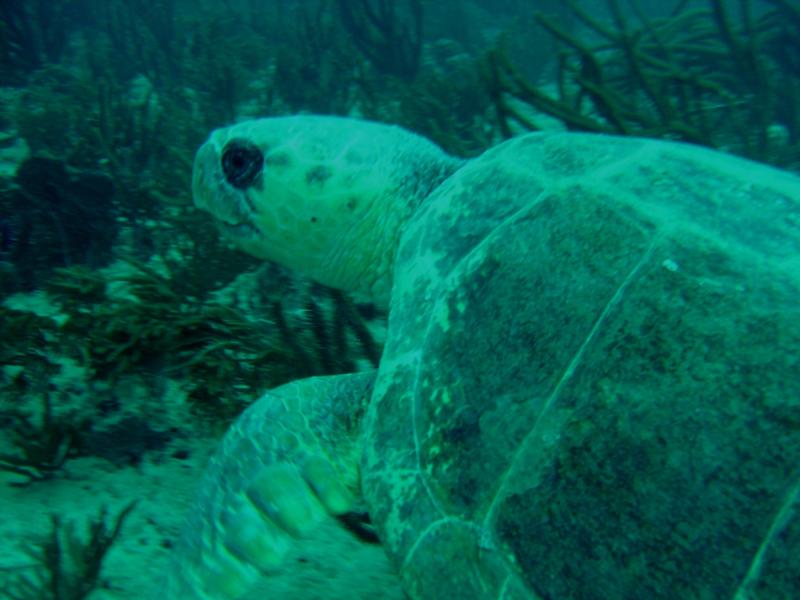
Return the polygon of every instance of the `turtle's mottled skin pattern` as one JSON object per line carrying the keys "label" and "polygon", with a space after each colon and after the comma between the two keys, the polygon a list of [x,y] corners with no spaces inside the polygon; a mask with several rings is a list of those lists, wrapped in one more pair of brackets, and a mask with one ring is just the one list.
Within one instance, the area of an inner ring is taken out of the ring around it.
{"label": "turtle's mottled skin pattern", "polygon": [[516,139],[484,155],[443,183],[409,224],[399,250],[388,339],[366,428],[363,486],[372,514],[413,598],[582,598],[733,597],[738,590],[764,597],[800,596],[800,524],[800,306],[800,186],[789,176],[709,151],[649,141],[543,134]]}
{"label": "turtle's mottled skin pattern", "polygon": [[[250,410],[219,453],[200,503],[180,550],[168,585],[194,591],[161,598],[233,598],[258,571],[267,574],[282,554],[269,544],[287,544],[275,524],[303,524],[270,510],[269,499],[283,498],[259,473],[285,461],[298,474],[310,458],[324,456],[357,501],[363,501],[410,599],[485,599],[800,598],[800,178],[714,151],[674,143],[569,133],[532,134],[508,141],[465,164],[452,160],[414,136],[353,120],[299,117],[295,120],[264,120],[217,132],[197,155],[195,178],[196,197],[247,247],[279,260],[274,242],[303,249],[293,259],[301,269],[321,255],[326,263],[356,266],[371,285],[360,285],[351,270],[331,268],[331,283],[384,291],[392,281],[387,341],[370,400],[371,374],[302,381],[275,392]],[[222,174],[218,157],[232,138],[264,151],[264,168],[249,186],[234,186]],[[346,509],[329,476],[308,481],[330,513]],[[340,145],[380,153],[376,171],[349,162]],[[270,409],[258,407],[286,394],[319,399]],[[349,192],[332,183],[346,180],[359,191],[360,214],[348,209]],[[269,149],[289,148],[292,159],[278,165]],[[415,154],[422,171],[390,160]],[[301,501],[312,492],[295,485],[288,497]],[[380,140],[402,145],[383,157]],[[311,162],[303,159],[309,146],[321,151]],[[347,245],[333,234],[346,224]],[[307,236],[320,242],[304,249]],[[411,199],[392,196],[404,189]]]}
{"label": "turtle's mottled skin pattern", "polygon": [[159,599],[177,600],[236,597],[245,590],[263,573],[279,568],[286,550],[284,543],[277,536],[257,541],[270,549],[262,555],[262,563],[256,566],[225,548],[225,537],[246,538],[253,521],[260,519],[257,509],[251,506],[248,497],[248,487],[266,470],[277,464],[302,464],[309,455],[323,455],[329,460],[346,487],[355,489],[358,485],[356,464],[360,457],[360,429],[373,386],[374,372],[346,376],[313,378],[287,384],[269,392],[248,408],[229,430],[204,474],[195,509],[188,514],[184,537],[179,542],[175,563],[160,594]]}
{"label": "turtle's mottled skin pattern", "polygon": [[[320,283],[365,294],[385,308],[388,304],[396,249],[401,226],[430,192],[464,162],[450,157],[431,142],[399,128],[369,122],[318,116],[304,116],[247,121],[215,131],[194,157],[193,190],[195,204],[211,213],[224,232],[247,252],[303,272]],[[257,154],[263,164],[261,169],[242,169],[234,183],[227,182],[220,164],[231,147],[238,147],[243,164]]]}

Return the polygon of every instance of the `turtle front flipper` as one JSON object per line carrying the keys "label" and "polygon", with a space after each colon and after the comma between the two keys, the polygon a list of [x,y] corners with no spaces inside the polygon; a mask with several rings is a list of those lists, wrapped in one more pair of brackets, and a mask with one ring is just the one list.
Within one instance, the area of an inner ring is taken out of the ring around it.
{"label": "turtle front flipper", "polygon": [[219,600],[240,597],[262,574],[269,574],[279,568],[295,539],[309,533],[326,517],[347,512],[360,501],[358,462],[360,457],[359,442],[362,418],[372,391],[375,372],[305,379],[273,389],[247,410],[227,433],[206,471],[195,506],[189,515],[159,600]]}

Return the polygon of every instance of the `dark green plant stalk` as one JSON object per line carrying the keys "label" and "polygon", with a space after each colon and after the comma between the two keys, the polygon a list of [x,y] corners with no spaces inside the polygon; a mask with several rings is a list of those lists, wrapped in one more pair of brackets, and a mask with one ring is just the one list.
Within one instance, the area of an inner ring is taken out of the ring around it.
{"label": "dark green plant stalk", "polygon": [[28,414],[15,410],[6,414],[14,421],[9,431],[12,445],[18,450],[13,454],[0,454],[0,469],[20,475],[25,479],[20,483],[11,483],[15,486],[23,486],[50,478],[62,468],[75,443],[76,438],[81,427],[69,419],[56,419],[53,414],[50,396],[47,392],[41,394],[42,404],[41,425],[36,425]]}
{"label": "dark green plant stalk", "polygon": [[105,506],[88,525],[87,535],[82,539],[75,532],[74,522],[65,524],[60,516],[51,515],[51,530],[47,537],[37,544],[25,548],[26,554],[35,561],[35,573],[31,576],[21,576],[10,583],[0,595],[11,600],[83,600],[97,588],[104,559],[117,539],[127,518],[138,501],[131,501],[110,522]]}
{"label": "dark green plant stalk", "polygon": [[407,0],[401,3],[393,0],[339,0],[338,3],[343,24],[352,37],[355,44],[372,64],[381,72],[397,76],[409,81],[415,77],[419,68],[422,43],[423,3],[419,0]]}
{"label": "dark green plant stalk", "polygon": [[[793,160],[792,148],[776,147],[772,134],[775,124],[787,128],[791,144],[797,144],[798,110],[792,100],[800,87],[800,79],[787,70],[783,72],[769,48],[800,47],[800,28],[787,29],[784,22],[800,19],[799,8],[787,8],[783,0],[770,2],[777,8],[755,19],[750,0],[742,0],[736,23],[721,0],[709,0],[707,8],[684,10],[688,3],[680,2],[669,18],[649,19],[636,0],[629,0],[638,23],[632,26],[618,0],[606,0],[613,25],[603,23],[586,12],[573,0],[564,0],[580,22],[604,41],[590,46],[565,30],[549,17],[538,13],[536,21],[565,47],[559,57],[557,97],[545,93],[521,75],[501,47],[488,54],[486,79],[503,134],[512,135],[512,124],[535,130],[535,123],[517,106],[526,104],[563,122],[567,129],[676,139],[713,147],[723,147],[752,158],[778,164]],[[776,10],[788,13],[782,20]]]}

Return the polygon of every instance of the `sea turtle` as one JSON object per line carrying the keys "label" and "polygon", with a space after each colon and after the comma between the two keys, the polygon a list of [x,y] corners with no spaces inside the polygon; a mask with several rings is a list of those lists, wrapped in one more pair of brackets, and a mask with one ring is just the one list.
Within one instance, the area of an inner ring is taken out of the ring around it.
{"label": "sea turtle", "polygon": [[700,598],[800,598],[800,178],[712,150],[679,143],[576,133],[532,133],[506,141],[472,160],[453,159],[427,140],[396,127],[347,118],[300,116],[249,121],[215,131],[196,154],[194,198],[245,251],[297,268],[320,282],[369,296],[390,309],[387,340],[378,372],[297,381],[269,393],[239,418],[212,463],[161,598],[236,598],[258,575],[274,571],[291,542],[328,516],[364,506],[411,599]]}

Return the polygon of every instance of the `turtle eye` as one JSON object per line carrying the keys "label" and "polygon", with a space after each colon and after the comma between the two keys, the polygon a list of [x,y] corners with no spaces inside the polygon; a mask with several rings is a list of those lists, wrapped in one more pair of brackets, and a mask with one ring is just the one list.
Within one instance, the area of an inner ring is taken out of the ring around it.
{"label": "turtle eye", "polygon": [[231,140],[224,148],[221,158],[221,164],[225,177],[229,184],[238,189],[245,189],[251,185],[263,168],[264,160],[263,154],[257,146],[245,140]]}

